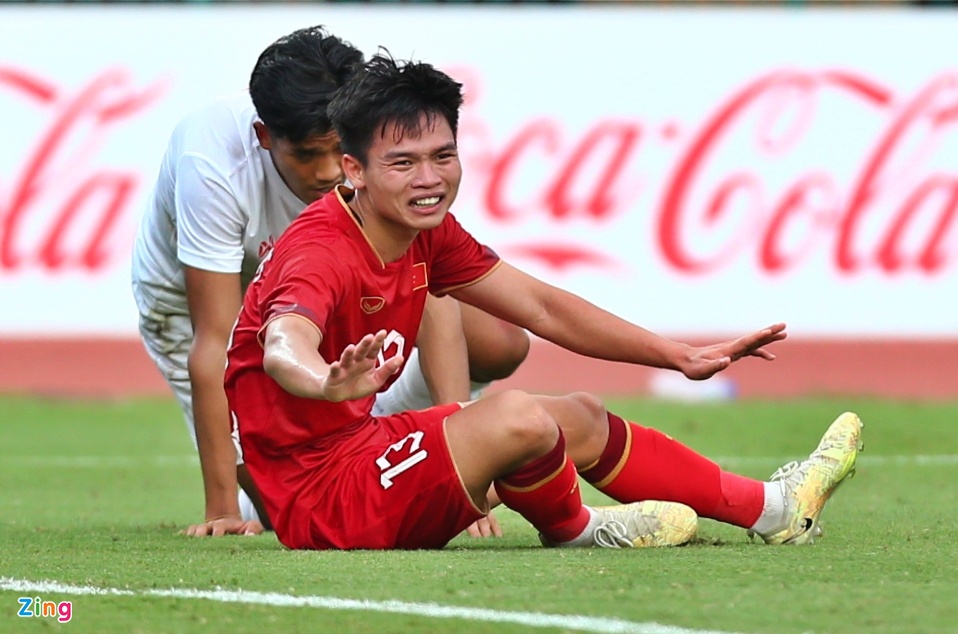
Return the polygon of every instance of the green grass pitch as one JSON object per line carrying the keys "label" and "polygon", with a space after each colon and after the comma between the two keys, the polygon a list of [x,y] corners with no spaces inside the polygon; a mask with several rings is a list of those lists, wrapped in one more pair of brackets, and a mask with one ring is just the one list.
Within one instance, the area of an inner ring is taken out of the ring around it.
{"label": "green grass pitch", "polygon": [[[846,410],[858,411],[866,426],[857,475],[834,496],[823,516],[824,536],[814,547],[769,547],[748,541],[742,530],[703,520],[697,543],[677,549],[621,551],[601,550],[556,551],[539,548],[535,531],[510,511],[499,512],[507,537],[490,541],[459,537],[441,552],[289,552],[271,536],[189,540],[177,531],[202,516],[200,477],[195,455],[174,402],[163,400],[99,403],[6,397],[0,401],[0,589],[0,632],[346,632],[350,633],[489,632],[628,632],[650,634],[731,633],[883,633],[958,632],[958,403],[927,403],[835,398],[782,401],[739,401],[693,405],[642,400],[610,402],[612,410],[664,431],[741,474],[764,478],[783,462],[806,455],[835,416]],[[71,622],[61,624],[51,617],[19,617],[20,596],[72,604]],[[605,501],[585,487],[587,502]]]}

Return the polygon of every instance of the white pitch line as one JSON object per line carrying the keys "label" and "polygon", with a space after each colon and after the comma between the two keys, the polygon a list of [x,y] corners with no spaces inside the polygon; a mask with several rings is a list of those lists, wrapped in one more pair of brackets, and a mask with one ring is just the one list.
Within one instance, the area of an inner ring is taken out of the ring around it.
{"label": "white pitch line", "polygon": [[691,629],[650,622],[643,623],[610,618],[525,612],[513,612],[479,608],[448,606],[432,603],[410,603],[399,601],[382,601],[356,600],[317,596],[299,596],[283,594],[220,589],[208,591],[193,589],[178,589],[137,591],[89,586],[77,586],[48,581],[33,581],[0,577],[0,590],[19,592],[30,594],[95,595],[211,600],[215,602],[266,605],[276,607],[307,607],[331,610],[345,610],[392,613],[443,619],[458,619],[497,623],[507,623],[540,628],[553,628],[603,634],[735,634],[726,631]]}
{"label": "white pitch line", "polygon": [[[153,467],[194,467],[200,465],[197,456],[160,456],[135,457],[121,456],[0,456],[0,465],[8,465],[21,467],[92,468],[133,468],[146,466]],[[877,455],[861,454],[858,459],[858,466],[904,466],[913,467],[936,466],[949,466],[958,464],[958,454],[904,455]],[[791,460],[801,460],[805,456],[761,457],[731,456],[709,457],[720,465],[732,467],[759,466],[779,466]]]}

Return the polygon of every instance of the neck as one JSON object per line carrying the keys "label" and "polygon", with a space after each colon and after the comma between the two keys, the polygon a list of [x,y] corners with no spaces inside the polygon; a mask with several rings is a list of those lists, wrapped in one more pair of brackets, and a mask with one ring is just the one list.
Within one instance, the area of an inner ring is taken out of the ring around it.
{"label": "neck", "polygon": [[349,204],[351,210],[358,221],[368,240],[384,263],[390,263],[400,258],[408,250],[419,231],[386,220],[380,215],[369,210],[370,202],[358,189]]}

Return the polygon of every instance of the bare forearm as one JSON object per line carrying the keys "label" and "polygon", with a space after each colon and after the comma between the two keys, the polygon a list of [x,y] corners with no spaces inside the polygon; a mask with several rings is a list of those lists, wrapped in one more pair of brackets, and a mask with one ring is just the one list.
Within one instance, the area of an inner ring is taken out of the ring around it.
{"label": "bare forearm", "polygon": [[324,399],[325,382],[329,372],[329,365],[318,355],[305,355],[297,351],[288,339],[282,336],[274,336],[267,339],[263,363],[265,372],[286,391],[296,396],[307,398]]}
{"label": "bare forearm", "polygon": [[206,514],[207,519],[229,516],[239,516],[237,497],[236,452],[231,436],[231,425],[227,401],[223,387],[223,356],[218,359],[212,358],[201,364],[191,363],[191,375],[194,421],[205,494]]}
{"label": "bare forearm", "polygon": [[570,293],[559,291],[554,300],[543,304],[543,312],[525,327],[539,336],[576,353],[596,358],[670,369],[679,369],[679,361],[688,349],[687,345],[667,339],[615,316]]}

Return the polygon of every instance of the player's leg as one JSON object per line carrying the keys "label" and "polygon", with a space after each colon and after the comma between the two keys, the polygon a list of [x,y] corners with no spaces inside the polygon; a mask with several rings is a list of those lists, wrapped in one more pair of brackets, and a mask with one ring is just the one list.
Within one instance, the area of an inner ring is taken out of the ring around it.
{"label": "player's leg", "polygon": [[568,439],[568,451],[575,461],[583,478],[614,499],[624,502],[649,499],[674,501],[689,505],[701,516],[749,529],[769,543],[807,543],[818,533],[817,522],[823,506],[835,489],[852,473],[859,448],[861,423],[854,414],[843,414],[827,430],[815,452],[805,462],[787,465],[768,482],[747,478],[722,469],[714,462],[659,431],[629,422],[607,411],[599,400],[588,394],[580,393],[563,398],[540,397],[543,406],[553,415]]}
{"label": "player's leg", "polygon": [[[660,526],[649,520],[646,506],[638,504],[607,511],[591,509],[583,505],[578,487],[578,477],[573,463],[566,454],[564,437],[551,414],[536,398],[518,391],[507,391],[476,402],[449,417],[445,427],[449,450],[467,492],[478,507],[483,508],[489,484],[493,481],[502,502],[519,513],[540,531],[544,543],[555,545],[651,546],[684,543],[694,535],[695,519],[691,509],[674,504],[665,506],[683,516],[685,531],[681,533],[671,530],[660,532]],[[613,522],[615,531],[608,532]]]}
{"label": "player's leg", "polygon": [[[148,354],[170,387],[181,409],[188,432],[195,448],[197,443],[192,403],[192,388],[189,377],[188,364],[188,355],[193,338],[192,327],[188,316],[175,315],[154,318],[141,315],[139,322],[140,334]],[[238,438],[234,434],[234,442],[237,452],[237,477],[241,488],[238,492],[238,500],[243,520],[259,520],[268,530],[270,526],[257,491],[243,464]]]}
{"label": "player's leg", "polygon": [[530,343],[528,334],[522,329],[469,305],[460,303],[460,309],[464,333],[468,352],[470,377],[475,387],[509,377],[527,357]]}
{"label": "player's leg", "polygon": [[[463,329],[468,351],[472,399],[477,399],[490,383],[510,376],[526,358],[529,348],[529,338],[524,330],[468,305],[460,304]],[[408,410],[424,410],[434,405],[420,365],[418,348],[413,348],[401,375],[386,391],[377,395],[372,414],[376,416],[384,416]]]}

